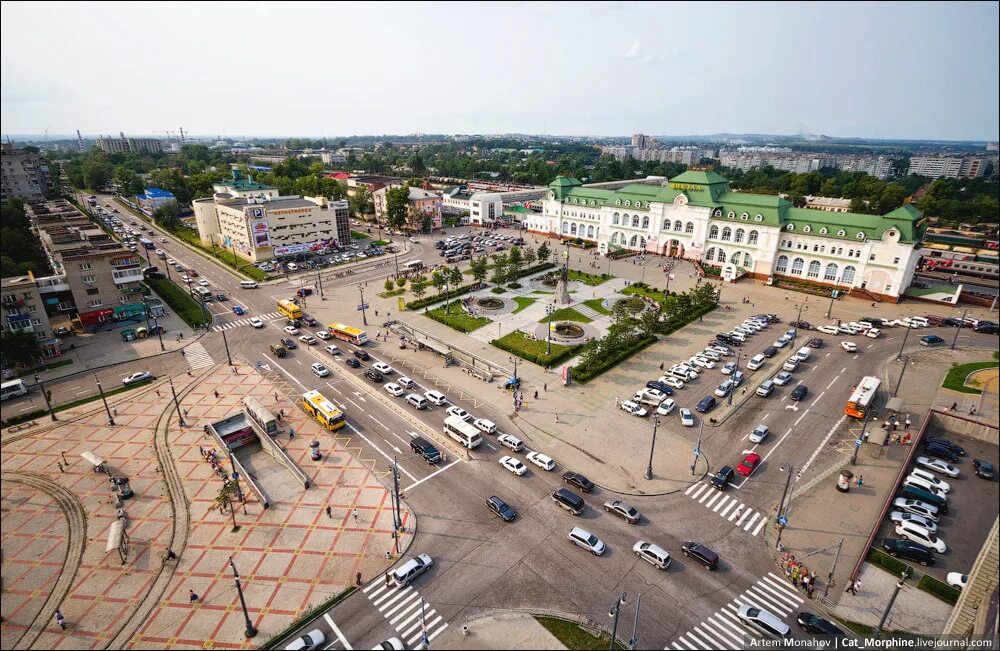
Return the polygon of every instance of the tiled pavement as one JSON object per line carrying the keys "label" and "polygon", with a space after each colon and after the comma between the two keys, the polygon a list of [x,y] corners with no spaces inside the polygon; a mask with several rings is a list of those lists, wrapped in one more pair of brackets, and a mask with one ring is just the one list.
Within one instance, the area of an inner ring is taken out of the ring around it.
{"label": "tiled pavement", "polygon": [[[105,646],[129,623],[137,629],[128,647],[243,648],[254,646],[243,639],[242,616],[227,560],[232,555],[242,576],[249,613],[260,633],[256,643],[287,626],[297,615],[354,583],[358,571],[366,581],[384,570],[391,543],[392,520],[388,493],[374,476],[284,397],[275,404],[274,386],[245,367],[235,376],[226,366],[207,371],[205,379],[180,376],[174,382],[192,427],[180,428],[172,417],[168,431],[170,452],[182,481],[190,512],[186,548],[176,550],[181,557],[164,592],[152,592],[173,527],[169,498],[152,444],[154,431],[171,393],[163,382],[110,398],[118,425],[110,428],[99,402],[64,412],[56,426],[19,439],[4,432],[2,471],[28,473],[73,491],[86,515],[86,542],[79,568],[63,567],[68,529],[63,511],[46,493],[5,479],[0,497],[3,510],[3,595],[0,637],[3,648],[13,648],[44,604],[60,572],[76,572],[67,596],[58,605],[68,622],[68,631],[60,631],[51,619],[51,610],[43,614],[34,648],[92,648]],[[197,448],[211,443],[202,435],[201,424],[233,413],[244,395],[253,395],[286,414],[284,427],[294,427],[299,436],[290,441],[282,434],[278,440],[314,483],[291,501],[275,503],[265,511],[252,497],[236,518],[241,529],[231,533],[231,516],[212,508],[216,478]],[[115,517],[105,476],[97,474],[78,455],[87,449],[106,459],[114,475],[129,475],[136,497],[126,501],[130,547],[127,564],[123,567],[116,552],[104,553],[107,532]],[[325,456],[319,463],[309,459],[308,442],[319,439]],[[188,589],[201,596],[200,603],[189,603]],[[64,458],[69,464],[62,474],[56,464]],[[404,522],[412,529],[412,515],[404,510]]]}

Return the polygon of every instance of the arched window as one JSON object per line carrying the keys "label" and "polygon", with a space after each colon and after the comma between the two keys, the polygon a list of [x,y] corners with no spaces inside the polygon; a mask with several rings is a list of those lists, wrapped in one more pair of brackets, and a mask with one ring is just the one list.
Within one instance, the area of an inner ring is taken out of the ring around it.
{"label": "arched window", "polygon": [[569,230],[569,225],[567,222],[563,222],[562,225],[562,230],[563,234],[568,234]]}
{"label": "arched window", "polygon": [[721,249],[719,249],[718,254],[718,262],[723,263],[725,263],[727,259],[725,252]]}
{"label": "arched window", "polygon": [[753,269],[753,260],[749,253],[744,252],[743,257],[743,264],[744,268],[749,269]]}
{"label": "arched window", "polygon": [[632,226],[638,228],[640,224],[640,217],[637,215],[633,215],[632,218]]}
{"label": "arched window", "polygon": [[824,280],[829,281],[835,281],[837,276],[838,267],[835,263],[831,263],[826,266],[824,274]]}
{"label": "arched window", "polygon": [[638,246],[638,242],[639,236],[637,235],[633,235],[630,240],[629,242],[629,246],[633,248],[637,248]]}
{"label": "arched window", "polygon": [[621,235],[617,232],[613,232],[611,239],[612,244],[618,244],[619,242],[619,235]]}
{"label": "arched window", "polygon": [[719,227],[716,225],[712,225],[709,232],[709,239],[717,239],[719,235]]}
{"label": "arched window", "polygon": [[793,260],[791,272],[794,274],[801,275],[803,271],[804,264],[804,260],[801,258],[796,258]]}
{"label": "arched window", "polygon": [[714,247],[710,248],[709,248],[707,252],[705,257],[706,261],[713,261],[715,254],[716,250]]}
{"label": "arched window", "polygon": [[820,272],[821,264],[817,261],[813,261],[809,263],[808,269],[807,276],[811,278],[818,278]]}
{"label": "arched window", "polygon": [[647,215],[648,216],[643,216],[642,223],[642,227],[644,228],[648,228],[649,226],[649,216]]}
{"label": "arched window", "polygon": [[595,238],[594,237],[594,229],[593,225],[591,225],[587,227],[587,237],[591,239]]}
{"label": "arched window", "polygon": [[683,228],[682,222],[678,220],[674,222],[674,230],[678,232],[680,232]]}
{"label": "arched window", "polygon": [[570,229],[570,234],[575,236],[576,234],[577,236],[577,223],[572,223]]}
{"label": "arched window", "polygon": [[730,241],[732,237],[732,229],[726,226],[722,231],[721,241]]}
{"label": "arched window", "polygon": [[642,251],[646,249],[646,241],[645,237],[640,237],[639,240],[639,247]]}
{"label": "arched window", "polygon": [[841,278],[841,282],[847,284],[853,283],[856,271],[854,266],[848,265],[844,269]]}
{"label": "arched window", "polygon": [[754,230],[750,230],[748,237],[748,244],[752,245],[756,245],[758,243],[759,235],[758,231]]}
{"label": "arched window", "polygon": [[744,240],[745,232],[742,228],[735,231],[734,242],[737,243],[742,243]]}
{"label": "arched window", "polygon": [[661,230],[668,231],[671,229],[671,222],[668,220],[664,220],[661,226]]}
{"label": "arched window", "polygon": [[780,255],[777,260],[775,269],[776,273],[785,273],[788,268],[788,257],[784,255]]}
{"label": "arched window", "polygon": [[689,234],[694,232],[694,223],[692,222],[687,222],[685,228],[685,233],[689,233]]}
{"label": "arched window", "polygon": [[620,215],[616,211],[613,215],[612,224],[615,225],[619,225]]}

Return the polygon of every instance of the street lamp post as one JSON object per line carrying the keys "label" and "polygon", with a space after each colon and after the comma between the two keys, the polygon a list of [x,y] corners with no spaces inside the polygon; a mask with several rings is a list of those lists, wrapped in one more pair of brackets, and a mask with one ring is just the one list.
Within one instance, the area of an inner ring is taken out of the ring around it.
{"label": "street lamp post", "polygon": [[46,407],[52,421],[56,421],[58,420],[52,408],[49,396],[49,393],[40,379],[37,373],[34,376],[35,381],[39,386],[46,404]]}
{"label": "street lamp post", "polygon": [[781,551],[781,537],[785,524],[785,513],[787,509],[786,501],[786,497],[788,493],[792,476],[795,471],[795,466],[789,465],[782,465],[782,470],[787,472],[786,480],[781,499],[779,503],[777,516],[778,532],[776,543],[776,548]]}
{"label": "street lamp post", "polygon": [[114,426],[115,422],[109,406],[106,399],[100,380],[96,373],[94,375],[99,391],[100,395],[106,411],[108,417],[109,425]]}
{"label": "street lamp post", "polygon": [[227,364],[230,366],[234,366],[232,361],[225,330],[223,329],[221,332],[227,356]]}
{"label": "street lamp post", "polygon": [[694,476],[696,467],[697,461],[700,455],[700,444],[701,444],[703,428],[704,424],[704,420],[702,419],[699,425],[699,429],[696,442],[696,445],[693,451],[694,458],[692,463],[690,467],[692,476],[693,474]]}
{"label": "street lamp post", "polygon": [[609,617],[613,617],[614,619],[610,645],[609,649],[614,650],[616,638],[618,622],[620,611],[620,606],[625,604],[627,593],[623,592],[618,600],[616,600],[609,611]]}
{"label": "street lamp post", "polygon": [[638,643],[637,630],[641,599],[641,593],[638,593],[637,596],[635,616],[634,618],[632,635],[628,643],[629,649],[633,650],[636,649]]}
{"label": "street lamp post", "polygon": [[[727,399],[727,406],[731,406],[732,404],[733,395],[736,389],[735,382],[734,382],[732,387],[728,394]],[[743,352],[737,352],[736,357],[735,363],[735,367],[733,373],[733,377],[735,377],[737,372],[739,372],[739,362]]]}
{"label": "street lamp post", "polygon": [[901,345],[896,357],[896,361],[901,361],[902,355],[911,328],[907,326],[904,335]]}
{"label": "street lamp post", "polygon": [[366,309],[363,292],[363,284],[359,282],[358,287],[360,294],[361,302],[360,304],[363,317],[363,324],[367,327]]}
{"label": "street lamp post", "polygon": [[899,581],[895,585],[894,590],[877,626],[876,627],[873,632],[873,637],[879,637],[881,634],[892,607],[905,581],[910,576],[909,571],[905,570],[901,573]]}
{"label": "street lamp post", "polygon": [[965,319],[968,310],[964,309],[962,313],[962,327],[957,327],[951,343],[950,349],[954,350],[957,342],[958,335],[961,329],[965,327]]}
{"label": "street lamp post", "polygon": [[320,299],[325,301],[325,297],[322,284],[322,275],[320,271],[317,271],[317,282],[319,291]]}
{"label": "street lamp post", "polygon": [[653,427],[653,431],[649,459],[644,479],[651,480],[653,476],[652,471],[652,464],[658,425],[661,423],[657,415],[652,418]]}
{"label": "street lamp post", "polygon": [[831,318],[833,304],[837,294],[838,290],[836,288],[831,291],[831,296],[826,318]]}
{"label": "street lamp post", "polygon": [[169,382],[174,403],[178,413],[178,417],[181,427],[187,427],[184,417],[183,412],[180,406],[174,386],[172,381],[172,377],[168,377]]}
{"label": "street lamp post", "polygon": [[237,590],[245,620],[245,637],[250,638],[254,637],[258,631],[253,625],[248,613],[239,575],[232,557],[230,555],[229,562],[234,574],[235,586]]}
{"label": "street lamp post", "polygon": [[552,316],[555,311],[555,307],[553,303],[551,303],[546,307],[547,319],[547,350],[546,355],[551,355],[551,320]]}
{"label": "street lamp post", "polygon": [[[862,430],[858,440],[864,442],[867,431],[867,426],[870,420],[872,410],[870,405],[865,411]],[[858,455],[861,445],[860,443],[855,443],[853,452],[850,461],[851,465],[856,465]]]}

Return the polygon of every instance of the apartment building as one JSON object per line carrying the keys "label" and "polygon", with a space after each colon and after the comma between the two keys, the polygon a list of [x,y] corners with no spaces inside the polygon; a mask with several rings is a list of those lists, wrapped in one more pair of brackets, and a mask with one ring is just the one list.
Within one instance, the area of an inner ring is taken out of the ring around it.
{"label": "apartment building", "polygon": [[[409,187],[407,206],[407,220],[403,230],[411,232],[424,231],[425,222],[429,223],[431,229],[441,228],[443,200],[441,195],[436,192],[419,188]],[[386,195],[390,187],[384,187],[373,192],[372,197],[375,210],[376,219],[381,222],[385,219],[387,212],[387,204]]]}
{"label": "apartment building", "polygon": [[26,275],[0,279],[0,310],[2,310],[2,328],[9,331],[25,331],[33,333],[37,338],[44,357],[55,357],[61,355],[60,342],[56,339],[34,276],[30,272]]}
{"label": "apartment building", "polygon": [[2,200],[6,201],[10,198],[18,197],[28,200],[40,200],[45,198],[50,184],[48,169],[43,157],[38,153],[23,150],[4,144],[0,150],[0,188],[2,195]]}
{"label": "apartment building", "polygon": [[138,153],[142,154],[163,152],[165,144],[163,140],[154,138],[126,138],[122,132],[118,138],[103,136],[97,139],[96,144],[105,154],[122,153]]}

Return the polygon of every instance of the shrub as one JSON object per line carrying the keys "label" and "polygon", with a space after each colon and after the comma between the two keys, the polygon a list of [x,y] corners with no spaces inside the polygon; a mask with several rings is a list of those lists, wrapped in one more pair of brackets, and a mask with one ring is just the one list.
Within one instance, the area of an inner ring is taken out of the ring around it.
{"label": "shrub", "polygon": [[385,282],[384,283],[384,287],[386,292],[392,291],[394,287],[394,283],[391,278],[386,278]]}
{"label": "shrub", "polygon": [[495,294],[502,294],[506,291],[504,288],[500,287],[492,287],[490,291]]}
{"label": "shrub", "polygon": [[952,605],[956,603],[961,593],[959,590],[928,575],[924,575],[917,584],[918,588],[935,596]]}
{"label": "shrub", "polygon": [[507,285],[508,289],[518,289],[523,288],[521,284],[516,282],[512,282]]}
{"label": "shrub", "polygon": [[648,336],[637,340],[615,351],[611,355],[592,360],[590,364],[582,363],[573,368],[572,376],[574,380],[582,384],[594,378],[657,341],[656,337]]}
{"label": "shrub", "polygon": [[905,563],[885,553],[878,549],[871,548],[866,558],[866,561],[898,577],[905,571],[912,573],[912,568]]}
{"label": "shrub", "polygon": [[470,315],[465,312],[459,304],[452,304],[450,313],[446,312],[446,307],[440,307],[425,313],[428,317],[461,332],[466,333],[472,332],[492,322],[487,317],[479,317]]}
{"label": "shrub", "polygon": [[543,366],[553,366],[573,357],[584,345],[569,346],[553,343],[551,345],[551,354],[546,354],[547,346],[546,340],[531,340],[520,330],[509,333],[500,339],[494,339],[490,343],[494,346],[528,361]]}
{"label": "shrub", "polygon": [[205,315],[202,310],[200,303],[195,301],[188,293],[166,278],[147,278],[146,282],[174,312],[188,324],[193,327],[205,322]]}

